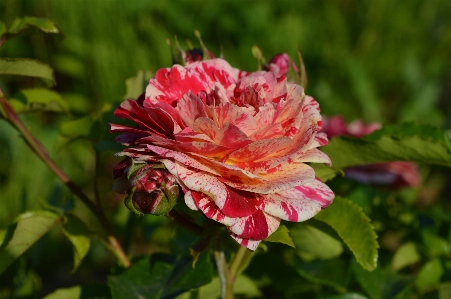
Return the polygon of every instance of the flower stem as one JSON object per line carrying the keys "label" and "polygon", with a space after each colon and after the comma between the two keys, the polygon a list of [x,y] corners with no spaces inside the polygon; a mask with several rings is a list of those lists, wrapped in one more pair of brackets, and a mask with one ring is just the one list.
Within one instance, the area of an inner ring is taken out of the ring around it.
{"label": "flower stem", "polygon": [[4,116],[7,121],[21,133],[25,141],[30,148],[47,166],[69,189],[74,194],[87,206],[98,219],[107,235],[106,238],[110,249],[115,255],[124,267],[128,267],[132,264],[125,253],[114,235],[113,229],[103,210],[100,205],[95,205],[87,195],[75,184],[69,178],[50,157],[44,146],[33,136],[20,119],[7,100],[3,91],[0,87],[0,105],[4,111]]}
{"label": "flower stem", "polygon": [[248,257],[250,252],[246,247],[242,246],[240,246],[237,251],[230,265],[229,274],[230,280],[233,282],[243,269],[241,269],[243,264],[246,260],[246,257]]}
{"label": "flower stem", "polygon": [[214,255],[218,272],[221,288],[221,299],[234,299],[233,285],[233,281],[230,280],[230,274],[229,270],[223,250],[222,245],[222,239],[218,235],[216,245],[214,251]]}

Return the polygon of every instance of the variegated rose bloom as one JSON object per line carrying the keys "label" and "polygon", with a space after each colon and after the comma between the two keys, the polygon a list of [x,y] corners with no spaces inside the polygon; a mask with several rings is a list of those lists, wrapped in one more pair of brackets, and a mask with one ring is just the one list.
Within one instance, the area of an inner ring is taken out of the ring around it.
{"label": "variegated rose bloom", "polygon": [[315,172],[307,163],[331,163],[329,157],[316,148],[327,144],[327,137],[321,131],[321,117],[318,103],[311,97],[305,95],[301,86],[287,82],[285,76],[277,77],[271,72],[261,71],[249,73],[233,68],[222,58],[193,62],[184,67],[175,64],[172,68],[160,69],[149,83],[144,97],[137,101],[125,100],[115,112],[116,116],[133,120],[138,126],[132,127],[112,124],[111,131],[123,133],[116,140],[128,146],[120,155],[153,163],[163,163],[182,188],[186,205],[193,210],[199,210],[207,217],[225,225],[232,237],[242,245],[252,250],[279,227],[281,219],[296,222],[304,221],[312,217],[330,204],[335,196],[329,187],[315,177]]}

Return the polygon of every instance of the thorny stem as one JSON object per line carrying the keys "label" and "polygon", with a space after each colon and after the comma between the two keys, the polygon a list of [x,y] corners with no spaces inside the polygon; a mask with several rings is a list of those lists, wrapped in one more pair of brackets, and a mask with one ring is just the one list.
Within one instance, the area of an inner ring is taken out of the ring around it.
{"label": "thorny stem", "polygon": [[107,235],[106,237],[108,246],[124,267],[129,267],[131,263],[115,236],[111,225],[100,205],[95,205],[87,195],[75,184],[69,178],[56,164],[50,157],[44,146],[33,136],[20,119],[6,99],[6,96],[0,87],[0,105],[4,111],[4,116],[7,121],[21,133],[27,144],[30,148],[48,167],[70,190],[74,194],[86,205],[99,220],[103,228]]}

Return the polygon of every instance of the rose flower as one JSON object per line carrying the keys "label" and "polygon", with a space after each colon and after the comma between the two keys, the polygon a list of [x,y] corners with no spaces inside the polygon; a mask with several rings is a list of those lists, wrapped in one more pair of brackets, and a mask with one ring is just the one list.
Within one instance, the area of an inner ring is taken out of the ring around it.
{"label": "rose flower", "polygon": [[129,127],[115,124],[111,124],[111,132],[120,132],[117,141],[129,146],[118,155],[126,156],[136,161],[163,164],[181,187],[186,205],[193,210],[199,210],[207,217],[225,225],[233,238],[242,245],[252,250],[256,249],[259,243],[273,233],[279,227],[281,219],[296,222],[307,220],[329,205],[334,197],[333,192],[315,176],[314,170],[307,163],[331,163],[329,157],[317,148],[328,143],[325,133],[321,133],[321,117],[318,103],[311,97],[305,95],[301,86],[287,82],[285,75],[278,78],[271,72],[261,71],[249,73],[233,68],[221,58],[191,63],[185,67],[178,65],[158,71],[147,87],[145,96],[136,101],[125,100],[115,112],[116,116],[129,119],[136,123],[137,127]]}
{"label": "rose flower", "polygon": [[[344,169],[346,177],[362,183],[378,185],[386,185],[396,189],[404,187],[408,187],[417,186],[420,182],[420,175],[417,167],[414,163],[403,161],[393,161],[395,162],[382,163],[351,167]],[[359,138],[363,137],[382,127],[379,123],[374,123],[366,124],[360,120],[355,120],[348,125],[343,117],[336,115],[329,118],[324,118],[322,132],[326,133],[329,138],[341,135],[346,135]]]}

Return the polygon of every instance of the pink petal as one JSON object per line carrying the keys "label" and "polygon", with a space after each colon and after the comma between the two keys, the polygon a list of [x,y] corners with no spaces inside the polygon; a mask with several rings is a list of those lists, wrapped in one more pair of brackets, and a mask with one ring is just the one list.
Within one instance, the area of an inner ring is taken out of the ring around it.
{"label": "pink petal", "polygon": [[231,217],[244,217],[253,214],[256,210],[256,206],[255,204],[256,198],[254,193],[247,192],[239,190],[235,190],[223,184],[214,176],[212,176],[204,172],[197,171],[187,168],[182,165],[177,163],[177,172],[178,176],[188,189],[196,191],[205,194],[211,198],[224,215]]}
{"label": "pink petal", "polygon": [[255,251],[260,243],[262,242],[248,239],[241,238],[236,235],[232,233],[230,233],[230,236],[237,241],[240,245],[244,246],[253,251]]}
{"label": "pink petal", "polygon": [[209,92],[212,90],[199,73],[191,72],[191,71],[179,65],[175,65],[171,68],[161,69],[157,71],[154,79],[150,79],[149,84],[146,89],[145,102],[155,103],[162,102],[166,103],[175,107],[177,103],[183,96],[185,94],[189,92],[196,94],[203,90]]}
{"label": "pink petal", "polygon": [[131,100],[127,100],[122,102],[119,107],[115,110],[114,115],[118,117],[129,119],[140,125],[144,128],[150,131],[151,133],[156,134],[161,136],[165,136],[169,137],[171,134],[171,130],[162,126],[149,116],[145,109],[138,105],[135,101]]}
{"label": "pink petal", "polygon": [[225,103],[225,104],[211,108],[214,115],[214,119],[219,128],[222,128],[228,124],[231,124],[239,128],[242,132],[248,136],[252,135],[257,129],[257,124],[251,114],[243,108],[229,103]]}
{"label": "pink petal", "polygon": [[278,153],[283,150],[293,142],[292,138],[286,137],[268,139],[256,141],[231,153],[228,158],[233,161],[242,162],[247,162],[259,160],[267,160],[272,158],[270,157],[278,156]]}
{"label": "pink petal", "polygon": [[187,195],[191,197],[197,209],[201,210],[204,215],[208,218],[214,220],[227,226],[233,225],[237,220],[237,218],[232,218],[227,216],[218,208],[213,200],[205,194],[194,191],[190,191],[185,194],[185,199]]}
{"label": "pink petal", "polygon": [[280,219],[276,217],[270,215],[260,210],[258,210],[250,216],[238,218],[238,220],[236,223],[229,227],[229,231],[233,233],[237,236],[241,238],[256,240],[261,240],[265,239],[274,232],[276,231],[280,224]]}
{"label": "pink petal", "polygon": [[216,143],[231,148],[239,148],[244,146],[252,142],[247,136],[246,134],[242,132],[239,128],[231,124],[225,124],[225,126],[221,128],[218,127],[216,123],[212,120],[208,118],[204,117],[199,117],[194,123],[193,130],[206,135],[210,138]]}
{"label": "pink petal", "polygon": [[195,120],[200,117],[206,117],[205,105],[197,96],[191,93],[189,93],[184,95],[182,99],[178,102],[177,109],[185,125],[192,128]]}
{"label": "pink petal", "polygon": [[298,222],[304,221],[309,219],[315,215],[332,202],[334,195],[328,186],[316,179],[312,182],[304,185],[295,187],[278,193],[263,195],[259,208],[269,214],[280,218],[287,221]]}
{"label": "pink petal", "polygon": [[232,177],[223,176],[219,177],[220,181],[229,186],[242,190],[263,194],[273,193],[278,192],[295,187],[296,186],[303,185],[314,180],[315,175],[313,169],[308,165],[301,163],[294,163],[286,165],[278,165],[272,169],[267,169],[265,174],[258,174],[264,180],[259,182],[255,180],[245,179],[236,180]]}
{"label": "pink petal", "polygon": [[298,158],[296,158],[296,162],[303,162],[320,163],[324,163],[329,165],[330,166],[332,162],[331,162],[330,158],[326,154],[315,148],[312,148],[303,154],[303,155]]}
{"label": "pink petal", "polygon": [[273,101],[275,91],[277,83],[277,81],[273,73],[269,72],[260,71],[258,72],[252,73],[248,76],[241,78],[235,90],[235,93],[241,93],[245,91],[250,86],[257,92],[259,96],[263,101],[263,103],[269,103]]}
{"label": "pink petal", "polygon": [[185,153],[195,153],[203,155],[207,157],[217,158],[219,159],[229,154],[234,150],[227,147],[221,146],[211,142],[181,142],[176,140],[172,140],[165,138],[161,138],[157,136],[152,136],[148,137],[142,138],[135,142],[137,143],[148,144],[156,145],[173,151]]}

